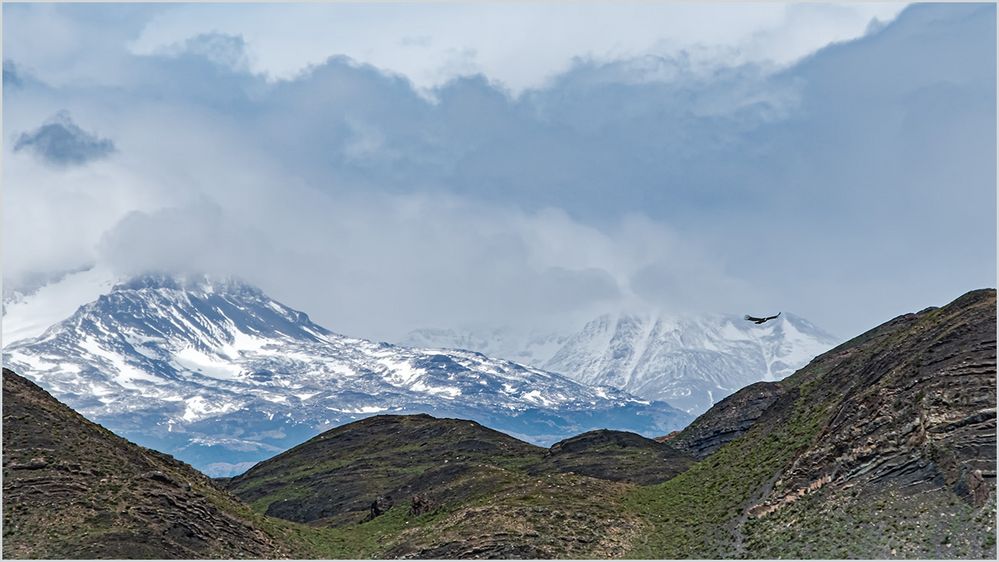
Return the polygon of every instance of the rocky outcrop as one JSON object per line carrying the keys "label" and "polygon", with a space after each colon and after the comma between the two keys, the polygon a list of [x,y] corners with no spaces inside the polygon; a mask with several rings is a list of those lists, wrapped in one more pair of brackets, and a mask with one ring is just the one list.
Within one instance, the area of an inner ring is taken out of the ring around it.
{"label": "rocky outcrop", "polygon": [[763,414],[788,392],[777,382],[759,382],[746,387],[723,400],[699,417],[681,432],[669,440],[670,445],[698,459],[705,458],[722,446],[746,433]]}
{"label": "rocky outcrop", "polygon": [[3,554],[5,558],[270,558],[289,556],[287,549],[253,523],[256,516],[228,494],[216,488],[207,477],[168,456],[134,445],[76,414],[40,388],[9,370],[3,369],[3,485],[4,521]]}
{"label": "rocky outcrop", "polygon": [[781,475],[768,502],[780,502],[819,481],[834,487],[870,485],[882,487],[891,485],[911,494],[945,487],[978,506],[984,502],[996,477],[996,303],[994,291],[975,291],[940,309],[930,309],[906,319],[906,329],[881,342],[851,369],[849,378],[836,378],[832,372],[823,378],[828,387],[838,382],[839,396],[831,403],[830,416],[814,442],[796,458],[794,464]]}

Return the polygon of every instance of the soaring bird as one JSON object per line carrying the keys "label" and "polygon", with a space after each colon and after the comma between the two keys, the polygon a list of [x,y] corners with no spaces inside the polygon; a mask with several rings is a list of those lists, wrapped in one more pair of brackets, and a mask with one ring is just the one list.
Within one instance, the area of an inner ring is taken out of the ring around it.
{"label": "soaring bird", "polygon": [[745,315],[745,320],[754,322],[756,324],[762,324],[767,321],[778,318],[781,313],[779,312],[776,316],[762,317],[764,318],[749,316],[751,315]]}

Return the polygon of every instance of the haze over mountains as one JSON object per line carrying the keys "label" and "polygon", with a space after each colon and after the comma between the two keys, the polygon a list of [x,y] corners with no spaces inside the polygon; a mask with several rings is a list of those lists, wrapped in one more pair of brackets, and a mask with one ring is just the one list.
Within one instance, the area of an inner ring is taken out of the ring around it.
{"label": "haze over mountains", "polygon": [[651,400],[663,400],[696,416],[729,394],[753,382],[781,380],[840,341],[799,316],[785,312],[776,320],[757,326],[736,315],[605,314],[593,319],[576,332],[543,332],[520,335],[510,329],[471,331],[421,329],[410,333],[403,344],[470,349],[493,356],[502,357],[563,374],[582,383],[611,386]]}
{"label": "haze over mountains", "polygon": [[582,385],[563,376],[468,351],[409,348],[341,336],[311,322],[308,316],[274,301],[253,287],[232,280],[214,281],[201,277],[144,276],[122,283],[36,337],[19,341],[4,347],[5,364],[20,371],[87,416],[140,443],[167,451],[214,475],[234,474],[327,428],[377,413],[424,413],[473,419],[521,438],[545,445],[586,430],[610,427],[655,436],[683,427],[692,417],[662,402],[643,400],[613,388]]}

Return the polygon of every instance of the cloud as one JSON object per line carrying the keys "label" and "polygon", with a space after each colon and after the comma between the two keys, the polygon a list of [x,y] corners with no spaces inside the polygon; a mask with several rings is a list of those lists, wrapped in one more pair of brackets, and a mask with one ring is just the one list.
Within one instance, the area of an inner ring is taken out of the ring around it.
{"label": "cloud", "polygon": [[115,152],[115,144],[109,139],[100,137],[95,134],[86,132],[74,123],[68,112],[60,111],[34,131],[22,133],[14,140],[13,152],[27,151],[49,164],[58,167],[80,166],[89,162],[105,158]]}
{"label": "cloud", "polygon": [[604,232],[581,224],[554,208],[530,214],[517,209],[487,206],[444,195],[391,196],[370,194],[336,200],[291,188],[257,201],[260,207],[244,213],[204,198],[187,206],[130,214],[104,235],[99,246],[99,261],[126,275],[159,270],[239,276],[339,331],[381,339],[399,338],[415,325],[485,325],[496,321],[554,325],[572,318],[583,318],[628,299],[632,293],[631,276],[647,264],[669,260],[697,270],[698,252],[683,255],[675,249],[680,244],[667,229],[635,216]]}
{"label": "cloud", "polygon": [[[837,334],[853,334],[904,311],[941,303],[972,287],[995,284],[995,6],[919,5],[855,41],[831,45],[783,68],[734,56],[711,59],[681,53],[602,57],[579,53],[563,71],[519,92],[490,75],[451,77],[427,92],[407,76],[342,56],[332,56],[285,80],[257,76],[240,61],[253,44],[253,34],[175,40],[179,51],[111,55],[113,86],[103,85],[100,75],[80,84],[21,87],[5,94],[11,131],[68,107],[81,122],[98,124],[122,148],[116,157],[73,169],[72,179],[19,157],[5,161],[5,271],[30,270],[86,254],[125,270],[194,268],[243,276],[337,331],[386,339],[415,328],[489,322],[533,325],[584,317],[597,309],[627,306],[740,312],[744,308],[796,311]],[[76,207],[50,196],[72,190]],[[98,65],[65,59],[73,69]]]}
{"label": "cloud", "polygon": [[[341,5],[247,6],[238,7],[191,5],[164,11],[149,21],[133,44],[134,52],[147,54],[201,33],[218,32],[243,36],[254,55],[251,70],[278,79],[291,79],[335,53],[408,77],[421,91],[435,88],[458,76],[481,73],[505,84],[514,93],[543,86],[552,77],[569,69],[574,58],[582,56],[604,61],[651,56],[673,57],[685,51],[699,59],[712,60],[722,53],[735,64],[768,62],[784,65],[828,43],[859,37],[873,17],[891,20],[904,6],[891,3],[869,3],[844,6],[762,4],[726,6],[666,3],[635,3],[624,6],[608,2],[563,6],[538,3],[450,3],[425,6],[399,4],[390,7]],[[295,28],[294,35],[280,32]]]}

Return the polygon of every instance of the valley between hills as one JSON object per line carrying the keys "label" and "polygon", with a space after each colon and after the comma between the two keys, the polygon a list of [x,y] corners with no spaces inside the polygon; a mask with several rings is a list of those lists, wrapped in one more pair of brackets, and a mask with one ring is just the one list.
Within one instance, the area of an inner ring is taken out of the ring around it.
{"label": "valley between hills", "polygon": [[654,440],[623,431],[592,430],[544,448],[467,420],[416,415],[379,415],[331,429],[256,465],[236,477],[212,479],[168,455],[129,442],[80,415],[13,370],[3,371],[3,557],[8,558],[570,558],[996,558],[996,291],[972,291],[945,306],[899,316],[819,356],[784,380],[754,383],[722,400],[680,431]]}

